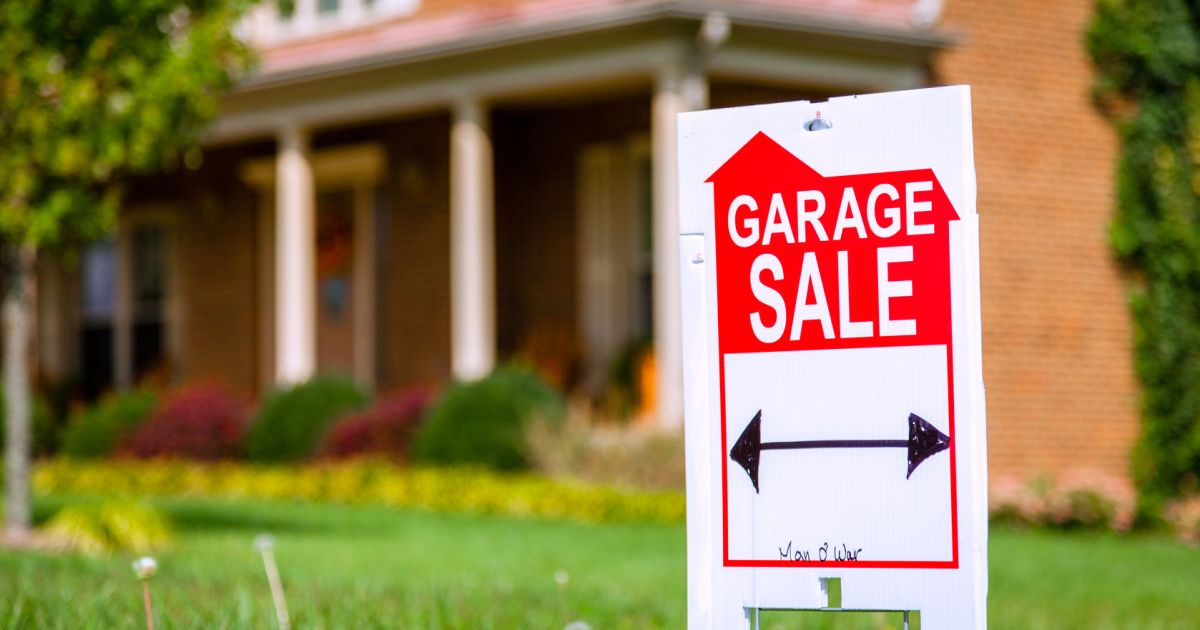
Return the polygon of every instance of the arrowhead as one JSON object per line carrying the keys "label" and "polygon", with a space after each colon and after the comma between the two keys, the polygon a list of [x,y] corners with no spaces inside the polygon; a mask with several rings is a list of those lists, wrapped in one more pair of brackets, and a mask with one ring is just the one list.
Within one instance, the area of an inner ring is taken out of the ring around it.
{"label": "arrowhead", "polygon": [[743,431],[730,452],[730,458],[742,466],[750,478],[757,494],[759,489],[758,484],[758,474],[760,457],[761,435],[761,410],[759,410]]}
{"label": "arrowhead", "polygon": [[[910,478],[914,470],[924,461],[933,455],[949,448],[950,437],[942,433],[930,423],[914,413],[910,413],[909,420],[908,453],[908,472],[905,478]],[[758,434],[756,430],[756,452]]]}

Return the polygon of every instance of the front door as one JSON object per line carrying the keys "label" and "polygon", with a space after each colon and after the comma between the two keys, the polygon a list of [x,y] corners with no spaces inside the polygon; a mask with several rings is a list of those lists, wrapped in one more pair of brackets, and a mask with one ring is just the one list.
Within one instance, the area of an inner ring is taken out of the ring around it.
{"label": "front door", "polygon": [[355,250],[358,245],[355,241],[355,199],[353,190],[345,189],[319,193],[317,197],[316,220],[316,298],[317,367],[319,372],[355,376]]}

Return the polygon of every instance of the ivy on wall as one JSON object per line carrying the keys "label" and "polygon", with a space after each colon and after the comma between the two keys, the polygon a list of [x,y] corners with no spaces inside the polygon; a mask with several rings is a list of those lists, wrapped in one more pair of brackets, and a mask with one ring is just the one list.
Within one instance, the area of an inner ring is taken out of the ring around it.
{"label": "ivy on wall", "polygon": [[1142,433],[1133,457],[1134,478],[1149,505],[1194,486],[1200,473],[1200,5],[1192,0],[1098,0],[1086,43],[1097,72],[1094,95],[1098,106],[1117,131],[1121,146],[1116,176],[1116,208],[1109,238],[1116,255],[1131,274],[1130,304],[1134,322],[1135,369],[1142,386]]}

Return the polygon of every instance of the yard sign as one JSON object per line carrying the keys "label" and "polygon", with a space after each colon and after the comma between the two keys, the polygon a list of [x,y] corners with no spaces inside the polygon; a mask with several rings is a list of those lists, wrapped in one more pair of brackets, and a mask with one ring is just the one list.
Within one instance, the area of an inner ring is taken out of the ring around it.
{"label": "yard sign", "polygon": [[[969,88],[960,86],[682,114],[678,127],[688,503],[689,625],[694,628],[746,628],[756,609],[841,609],[918,611],[925,629],[985,628],[986,572],[986,436],[981,362],[978,249]],[[830,595],[829,578],[840,579],[840,597]]]}

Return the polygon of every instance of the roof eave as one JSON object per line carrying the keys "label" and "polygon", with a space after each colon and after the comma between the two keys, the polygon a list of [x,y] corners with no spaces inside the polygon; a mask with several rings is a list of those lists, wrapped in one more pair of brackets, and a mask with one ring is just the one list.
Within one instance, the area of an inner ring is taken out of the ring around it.
{"label": "roof eave", "polygon": [[715,11],[726,15],[734,28],[747,28],[840,41],[849,44],[864,44],[876,48],[890,48],[899,53],[927,55],[958,43],[959,35],[939,29],[907,29],[844,19],[829,18],[761,7],[719,2],[668,2],[652,4],[632,5],[598,15],[592,14],[535,24],[517,24],[482,30],[476,35],[421,47],[260,75],[253,75],[241,82],[235,92],[250,93],[347,73],[356,73],[460,56],[501,48],[532,44],[579,36],[672,22],[699,23]]}

